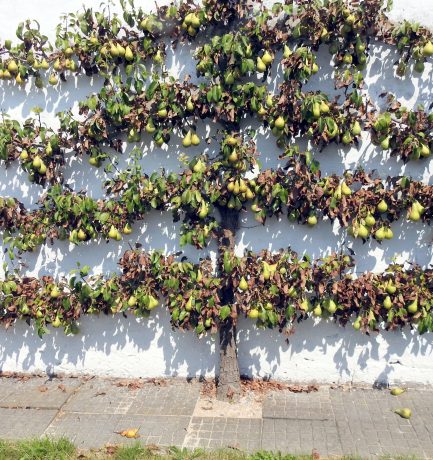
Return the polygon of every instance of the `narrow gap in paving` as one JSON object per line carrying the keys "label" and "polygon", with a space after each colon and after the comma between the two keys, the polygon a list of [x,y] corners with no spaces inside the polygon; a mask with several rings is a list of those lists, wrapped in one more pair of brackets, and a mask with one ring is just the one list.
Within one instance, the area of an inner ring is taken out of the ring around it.
{"label": "narrow gap in paving", "polygon": [[47,435],[47,432],[55,421],[62,415],[63,415],[63,408],[73,396],[75,396],[83,386],[83,381],[80,380],[78,385],[70,394],[65,400],[62,405],[58,408],[56,413],[48,425],[45,429],[41,437]]}

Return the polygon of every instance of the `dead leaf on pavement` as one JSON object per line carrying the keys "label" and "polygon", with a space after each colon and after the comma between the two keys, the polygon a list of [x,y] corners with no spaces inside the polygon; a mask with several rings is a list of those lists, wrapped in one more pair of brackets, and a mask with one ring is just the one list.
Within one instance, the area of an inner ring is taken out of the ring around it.
{"label": "dead leaf on pavement", "polygon": [[38,387],[38,389],[40,392],[44,392],[48,391],[48,387],[46,386],[42,386]]}
{"label": "dead leaf on pavement", "polygon": [[140,428],[134,428],[125,430],[119,432],[115,431],[115,433],[119,434],[124,437],[129,438],[138,438],[139,436],[138,432]]}

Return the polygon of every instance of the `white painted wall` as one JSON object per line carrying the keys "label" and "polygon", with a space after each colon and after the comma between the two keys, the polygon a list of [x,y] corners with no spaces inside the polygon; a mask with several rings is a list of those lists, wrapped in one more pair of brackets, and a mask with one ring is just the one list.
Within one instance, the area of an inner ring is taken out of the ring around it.
{"label": "white painted wall", "polygon": [[[166,312],[161,310],[148,320],[126,319],[114,317],[85,318],[80,322],[81,334],[66,338],[61,331],[52,331],[41,340],[25,323],[18,323],[7,331],[0,329],[0,369],[29,372],[39,371],[98,374],[115,376],[214,375],[218,356],[214,336],[199,340],[191,333],[172,332]],[[326,322],[308,321],[298,326],[289,343],[277,331],[257,330],[248,320],[242,320],[239,329],[239,359],[243,373],[299,381],[345,382],[406,381],[433,384],[433,333],[421,337],[408,330],[368,337]],[[412,260],[426,266],[432,263],[431,243],[433,232],[428,226],[401,221],[393,225],[395,239],[381,246],[374,240],[365,244],[345,238],[345,233],[325,222],[312,229],[288,222],[285,218],[268,222],[267,227],[257,226],[251,214],[245,213],[237,242],[237,252],[242,255],[244,248],[277,250],[289,246],[300,253],[306,252],[316,258],[344,247],[351,247],[356,253],[356,271],[381,271],[397,256],[398,261]],[[130,243],[141,242],[144,250],[163,249],[168,253],[179,251],[178,224],[173,224],[170,215],[154,212],[143,222],[136,223],[131,237],[120,242],[93,241],[80,246],[58,241],[23,257],[22,273],[37,276],[48,274],[59,276],[67,274],[79,262],[93,266],[93,273],[110,273],[117,270],[117,260]],[[26,119],[34,106],[43,107],[43,120],[54,126],[53,115],[58,111],[77,106],[77,102],[102,86],[99,80],[82,77],[56,89],[18,91],[4,84],[0,85],[0,109],[19,119]],[[428,63],[423,74],[402,81],[394,77],[392,65],[396,58],[395,50],[377,45],[373,48],[367,72],[367,92],[374,100],[382,91],[391,91],[409,107],[431,103],[432,65]],[[341,173],[362,164],[367,171],[376,169],[381,176],[405,173],[432,184],[433,161],[423,161],[406,165],[386,157],[370,144],[367,135],[359,149],[338,149],[333,146],[316,153],[324,173]],[[82,0],[63,2],[48,0],[12,2],[0,0],[0,37],[13,37],[18,22],[27,18],[36,18],[51,37],[61,14],[81,8]],[[6,170],[1,166],[0,195],[14,195],[30,207],[34,205],[43,189],[26,181],[26,174],[14,165]],[[66,171],[67,180],[75,190],[86,189],[92,197],[102,196],[101,184],[106,177],[102,171],[89,168],[74,158]],[[146,173],[163,167],[179,170],[180,137],[163,153],[145,138],[142,147],[146,154],[142,162]],[[433,28],[431,0],[394,0],[393,19],[415,19]],[[264,168],[279,166],[278,151],[271,133],[260,128],[256,139]],[[185,46],[168,55],[169,72],[180,77],[190,73],[194,76],[192,50]],[[328,53],[325,48],[318,57],[322,70],[308,84],[307,89],[334,92]],[[194,260],[209,254],[215,256],[215,245],[206,250],[183,249],[187,256]],[[282,81],[280,69],[274,64],[273,75],[268,82],[272,90]],[[84,5],[98,8],[99,0],[85,0]],[[202,132],[215,132],[216,127],[202,125]],[[119,163],[122,168],[128,163],[126,154]],[[197,148],[187,152],[193,156],[201,151]],[[302,138],[298,144],[304,149],[307,144]],[[150,5],[146,0],[137,0],[137,4]],[[207,149],[215,149],[212,143]]]}

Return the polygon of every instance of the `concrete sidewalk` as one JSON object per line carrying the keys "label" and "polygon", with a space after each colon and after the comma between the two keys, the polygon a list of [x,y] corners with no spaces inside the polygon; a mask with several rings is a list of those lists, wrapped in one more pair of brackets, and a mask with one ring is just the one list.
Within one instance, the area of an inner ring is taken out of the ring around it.
{"label": "concrete sidewalk", "polygon": [[[213,448],[231,447],[250,451],[269,450],[287,453],[311,454],[314,448],[322,458],[346,455],[357,455],[367,459],[383,456],[411,455],[421,458],[433,458],[433,391],[426,389],[410,389],[399,397],[390,396],[389,391],[356,387],[348,388],[323,386],[310,388],[311,392],[296,392],[309,388],[272,385],[251,386],[238,404],[220,403],[213,398],[211,385],[194,380],[190,382],[176,379],[151,381],[90,378],[2,377],[0,384],[0,438],[11,440],[44,436],[57,437],[66,436],[80,448],[100,448],[107,444],[123,444],[137,442],[115,433],[139,426],[140,442],[146,445]],[[413,414],[410,420],[401,419],[392,409],[409,406]]]}

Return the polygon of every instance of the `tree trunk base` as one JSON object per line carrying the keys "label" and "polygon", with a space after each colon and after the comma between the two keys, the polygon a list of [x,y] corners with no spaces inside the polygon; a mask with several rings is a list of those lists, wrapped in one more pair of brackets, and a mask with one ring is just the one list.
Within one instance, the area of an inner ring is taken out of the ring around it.
{"label": "tree trunk base", "polygon": [[240,397],[241,393],[240,376],[237,354],[236,335],[236,327],[231,319],[220,326],[220,366],[219,375],[217,379],[217,399],[223,401],[237,401]]}

